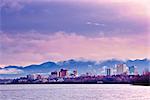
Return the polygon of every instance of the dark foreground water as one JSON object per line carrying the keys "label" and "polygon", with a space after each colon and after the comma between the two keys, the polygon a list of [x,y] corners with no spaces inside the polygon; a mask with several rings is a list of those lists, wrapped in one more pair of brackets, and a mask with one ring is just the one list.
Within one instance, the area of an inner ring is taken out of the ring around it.
{"label": "dark foreground water", "polygon": [[27,84],[23,85],[0,85],[0,100],[150,100],[150,87],[146,86],[136,86],[128,85],[120,84],[122,85],[116,84],[34,84],[28,85],[30,84]]}

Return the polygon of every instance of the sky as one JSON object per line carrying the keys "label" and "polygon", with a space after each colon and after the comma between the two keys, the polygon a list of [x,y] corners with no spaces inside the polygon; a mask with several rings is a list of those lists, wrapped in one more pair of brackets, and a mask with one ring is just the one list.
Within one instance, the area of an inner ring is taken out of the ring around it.
{"label": "sky", "polygon": [[139,59],[150,58],[150,53],[148,52],[150,49],[149,33],[150,19],[150,1],[148,0],[81,0],[18,0],[0,0],[0,13],[1,11],[0,20],[0,66],[15,65],[19,65],[23,66],[31,64],[40,63],[46,61],[61,61],[71,59],[79,59],[102,60],[115,58],[124,60],[129,59]]}

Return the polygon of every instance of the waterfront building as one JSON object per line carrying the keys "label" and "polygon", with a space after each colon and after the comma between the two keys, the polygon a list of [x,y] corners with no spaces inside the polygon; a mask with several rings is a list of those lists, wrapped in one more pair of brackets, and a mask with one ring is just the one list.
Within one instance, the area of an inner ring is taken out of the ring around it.
{"label": "waterfront building", "polygon": [[135,66],[130,66],[129,69],[129,74],[132,75],[136,75],[137,73],[137,67]]}
{"label": "waterfront building", "polygon": [[117,66],[116,64],[113,68],[112,66],[112,75],[117,75]]}
{"label": "waterfront building", "polygon": [[79,74],[78,73],[77,70],[74,70],[73,73],[75,77]]}
{"label": "waterfront building", "polygon": [[134,75],[138,75],[139,74],[138,71],[137,67],[135,67]]}
{"label": "waterfront building", "polygon": [[145,68],[143,72],[143,75],[149,75],[149,73],[150,73],[148,68]]}
{"label": "waterfront building", "polygon": [[43,78],[42,77],[41,75],[37,75],[37,79],[39,80]]}
{"label": "waterfront building", "polygon": [[117,70],[117,74],[128,74],[128,68],[126,64],[118,64],[116,70]]}
{"label": "waterfront building", "polygon": [[28,76],[27,74],[27,79],[30,80],[34,80],[38,77],[37,76],[36,74],[29,74]]}
{"label": "waterfront building", "polygon": [[73,78],[77,77],[77,70],[74,70],[73,73],[70,73],[69,77]]}
{"label": "waterfront building", "polygon": [[52,71],[50,77],[53,78],[57,78],[58,76],[58,72],[56,71],[53,72]]}
{"label": "waterfront building", "polygon": [[27,79],[30,80],[34,80],[34,76],[30,74],[28,76],[27,74]]}
{"label": "waterfront building", "polygon": [[59,73],[59,77],[67,77],[68,75],[68,70],[66,69],[61,69]]}
{"label": "waterfront building", "polygon": [[111,75],[111,70],[112,72],[111,68],[106,68],[106,75],[109,76]]}

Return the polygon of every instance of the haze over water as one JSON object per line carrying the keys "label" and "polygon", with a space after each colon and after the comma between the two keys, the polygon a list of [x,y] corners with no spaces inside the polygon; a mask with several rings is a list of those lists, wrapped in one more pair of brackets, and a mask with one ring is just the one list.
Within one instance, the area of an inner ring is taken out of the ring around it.
{"label": "haze over water", "polygon": [[0,100],[150,100],[150,95],[149,97],[150,91],[150,87],[140,86],[135,86],[123,84],[119,85],[120,84],[40,84],[28,85],[24,84],[26,85],[1,85],[0,88]]}

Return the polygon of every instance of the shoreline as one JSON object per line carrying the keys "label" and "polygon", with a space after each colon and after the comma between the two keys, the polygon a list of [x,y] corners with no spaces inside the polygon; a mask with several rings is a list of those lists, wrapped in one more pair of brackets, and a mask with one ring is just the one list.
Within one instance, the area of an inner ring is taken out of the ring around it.
{"label": "shoreline", "polygon": [[58,83],[14,83],[4,84],[0,84],[1,85],[31,85],[36,84],[34,85],[39,84],[102,84],[100,85],[105,84],[119,84],[117,85],[127,84],[133,86],[150,86],[150,83],[90,83],[86,82],[84,83],[80,82],[76,83],[74,82],[60,82],[62,83],[56,82]]}

